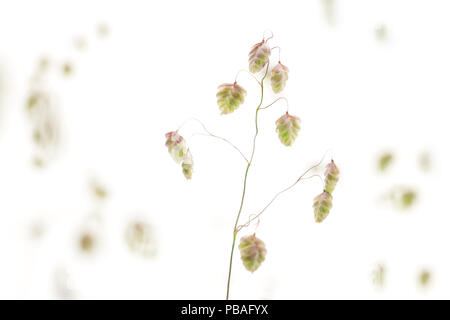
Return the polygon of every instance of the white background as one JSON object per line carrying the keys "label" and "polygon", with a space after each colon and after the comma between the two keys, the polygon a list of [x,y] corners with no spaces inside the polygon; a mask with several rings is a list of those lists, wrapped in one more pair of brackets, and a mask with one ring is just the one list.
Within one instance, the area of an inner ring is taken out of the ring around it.
{"label": "white background", "polygon": [[[274,194],[294,181],[302,171],[321,159],[327,149],[341,170],[341,178],[334,194],[334,207],[324,224],[313,223],[312,200],[322,189],[320,179],[307,180],[281,196],[263,215],[256,235],[265,241],[268,251],[265,263],[252,275],[244,269],[236,251],[230,298],[304,299],[309,298],[449,298],[450,283],[448,185],[448,123],[450,62],[448,1],[386,1],[336,0],[335,25],[328,25],[321,1],[0,1],[0,298],[61,298],[55,290],[55,271],[64,270],[70,275],[74,298],[132,298],[155,299],[173,298],[224,299],[233,225],[238,210],[245,164],[237,152],[219,140],[192,134],[202,129],[192,122],[181,129],[193,153],[195,170],[192,181],[186,181],[164,146],[164,134],[177,128],[188,117],[200,118],[213,133],[226,137],[249,155],[254,128],[252,116],[260,98],[257,83],[243,72],[237,81],[248,90],[246,101],[234,114],[220,116],[215,97],[217,85],[233,81],[237,70],[247,67],[247,55],[252,45],[261,40],[264,30],[271,29],[275,36],[269,43],[281,46],[281,61],[291,69],[284,95],[289,99],[289,111],[302,119],[302,128],[296,143],[288,149],[277,140],[274,121],[285,112],[283,101],[260,113],[260,133],[248,183],[248,192],[241,220],[262,209]],[[51,85],[58,96],[62,129],[62,144],[58,157],[43,171],[31,166],[32,146],[24,106],[30,77],[41,56],[49,57],[54,68],[65,61],[73,62],[74,76],[56,76]],[[158,256],[146,260],[128,252],[122,236],[127,223],[138,216],[152,223],[158,243]],[[86,258],[77,248],[77,238],[92,211],[100,212],[103,220],[97,230],[102,243],[95,254]],[[397,212],[379,200],[394,185],[408,185],[418,189],[418,204],[409,212]],[[392,169],[384,175],[375,173],[376,155],[388,148],[396,155]],[[111,192],[107,200],[98,204],[88,192],[89,180],[98,178]],[[374,287],[371,274],[379,262],[386,266],[386,284],[381,290]],[[425,174],[418,169],[417,154],[428,150],[433,158],[432,172]],[[423,267],[432,272],[431,284],[425,291],[418,286],[417,276]],[[46,228],[40,241],[30,239],[30,226],[37,221]],[[376,40],[374,30],[383,23],[389,30],[384,44]],[[100,39],[95,31],[97,24],[107,23],[111,33]],[[84,51],[75,50],[72,40],[81,36],[88,42]],[[264,105],[275,99],[268,89]],[[242,231],[242,235],[254,232],[254,226]],[[271,62],[278,60],[275,50]]]}

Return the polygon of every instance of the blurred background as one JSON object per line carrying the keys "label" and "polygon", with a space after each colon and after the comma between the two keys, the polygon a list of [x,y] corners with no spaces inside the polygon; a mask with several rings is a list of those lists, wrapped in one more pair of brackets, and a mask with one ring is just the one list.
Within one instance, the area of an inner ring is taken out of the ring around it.
{"label": "blurred background", "polygon": [[[261,217],[260,222],[242,230],[239,236],[255,233],[267,244],[267,258],[253,275],[246,270],[235,252],[230,298],[237,299],[331,299],[450,298],[449,213],[445,203],[449,175],[448,124],[450,66],[449,59],[450,2],[443,0],[200,1],[88,1],[2,1],[0,3],[0,299],[225,299],[229,254],[235,217],[239,206],[246,164],[235,150],[222,141],[202,135],[202,127],[194,121],[187,121],[178,132],[185,138],[194,158],[194,174],[188,182],[166,149],[164,133],[178,129],[185,120],[195,116],[214,134],[227,138],[249,155],[254,131],[253,115],[260,98],[258,84],[246,73],[239,74],[238,81],[247,91],[245,103],[233,114],[220,115],[215,96],[219,83],[232,83],[238,70],[248,68],[247,56],[251,46],[272,30],[271,46],[281,46],[281,62],[291,69],[283,96],[289,100],[289,112],[301,118],[301,131],[292,148],[280,144],[273,123],[286,111],[282,100],[260,113],[260,129],[241,222],[262,209],[270,199],[325,155],[325,164],[332,157],[341,171],[330,215],[322,224],[315,224],[311,200],[323,190],[320,179],[307,179],[279,197]],[[277,96],[267,89],[263,105],[271,103]],[[272,52],[271,63],[277,63],[278,51]],[[323,165],[315,173],[323,174]]]}

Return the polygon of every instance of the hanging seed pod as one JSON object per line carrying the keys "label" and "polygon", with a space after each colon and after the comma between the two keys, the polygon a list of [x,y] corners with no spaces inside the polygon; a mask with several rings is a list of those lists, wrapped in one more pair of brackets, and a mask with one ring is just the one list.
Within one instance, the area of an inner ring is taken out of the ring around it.
{"label": "hanging seed pod", "polygon": [[339,170],[335,164],[333,160],[331,160],[331,162],[326,166],[325,177],[325,190],[331,194],[335,188],[337,181],[338,183],[339,177]]}
{"label": "hanging seed pod", "polygon": [[185,177],[189,180],[192,178],[193,168],[193,161],[192,156],[188,148],[185,158],[183,159],[182,166],[182,171]]}
{"label": "hanging seed pod", "polygon": [[269,61],[270,54],[271,52],[270,48],[266,44],[264,40],[259,43],[255,44],[252,48],[249,54],[249,68],[250,72],[255,73],[261,71],[264,67]]}
{"label": "hanging seed pod", "polygon": [[284,88],[288,79],[288,75],[289,69],[285,66],[279,62],[271,71],[271,84],[273,92],[277,94],[281,92]]}
{"label": "hanging seed pod", "polygon": [[236,82],[233,84],[223,84],[218,87],[218,93],[216,94],[217,98],[217,102],[220,110],[221,110],[221,114],[226,114],[231,113],[237,109],[244,101],[244,98],[246,94],[246,90],[240,86]]}
{"label": "hanging seed pod", "polygon": [[279,118],[276,122],[276,129],[278,133],[280,141],[287,146],[291,146],[295,140],[297,136],[300,129],[300,118],[290,115],[286,111],[286,114]]}
{"label": "hanging seed pod", "polygon": [[264,242],[256,237],[255,234],[249,236],[245,236],[240,239],[239,249],[240,249],[241,256],[244,266],[248,271],[253,272],[257,270],[261,264],[265,259],[266,253],[267,251]]}
{"label": "hanging seed pod", "polygon": [[328,215],[332,206],[332,196],[329,192],[325,191],[322,191],[324,192],[314,198],[314,202],[313,204],[315,220],[318,223],[322,222]]}
{"label": "hanging seed pod", "polygon": [[167,148],[168,146],[168,150],[173,159],[178,163],[180,163],[185,157],[187,150],[185,141],[182,136],[181,136],[175,131],[170,132],[166,133],[165,138],[166,136],[166,142],[165,144]]}

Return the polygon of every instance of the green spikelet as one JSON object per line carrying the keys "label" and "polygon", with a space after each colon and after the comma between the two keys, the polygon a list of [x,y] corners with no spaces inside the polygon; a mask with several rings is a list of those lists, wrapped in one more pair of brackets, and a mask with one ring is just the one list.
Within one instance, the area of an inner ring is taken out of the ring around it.
{"label": "green spikelet", "polygon": [[223,84],[218,87],[218,93],[216,94],[217,98],[217,102],[220,110],[221,110],[221,114],[226,114],[231,113],[237,109],[244,101],[244,98],[246,94],[246,90],[240,86],[235,83],[233,84]]}
{"label": "green spikelet", "polygon": [[325,191],[324,192],[314,198],[314,204],[313,204],[315,220],[318,223],[322,222],[328,215],[332,206],[332,196],[329,192]]}
{"label": "green spikelet", "polygon": [[288,75],[289,69],[285,66],[279,62],[271,71],[271,84],[273,92],[277,94],[281,92],[284,88],[288,79]]}
{"label": "green spikelet", "polygon": [[245,268],[252,273],[258,269],[261,264],[265,259],[266,253],[267,251],[264,242],[256,237],[255,234],[249,236],[245,236],[240,239],[239,249],[241,254],[241,258],[243,262]]}
{"label": "green spikelet", "polygon": [[165,136],[166,138],[166,145],[168,149],[169,153],[172,157],[177,163],[181,163],[182,171],[184,175],[188,180],[192,178],[193,168],[193,161],[191,153],[189,149],[187,148],[186,143],[182,136],[179,135],[177,131],[167,132]]}
{"label": "green spikelet", "polygon": [[182,166],[182,171],[186,179],[189,180],[192,178],[193,168],[193,161],[192,156],[188,148],[185,158],[183,159]]}
{"label": "green spikelet", "polygon": [[334,190],[337,183],[339,179],[339,170],[335,164],[333,160],[331,160],[331,162],[326,166],[325,177],[325,190],[331,194]]}
{"label": "green spikelet", "polygon": [[255,73],[261,71],[264,67],[269,61],[270,54],[271,52],[270,47],[266,45],[264,40],[259,43],[255,44],[252,48],[249,54],[249,68],[250,72]]}
{"label": "green spikelet", "polygon": [[384,171],[390,166],[393,161],[393,154],[389,153],[386,153],[379,157],[378,162],[378,167],[379,171],[383,172]]}
{"label": "green spikelet", "polygon": [[300,129],[300,118],[290,115],[286,111],[286,114],[279,118],[276,122],[276,129],[278,133],[279,138],[282,143],[287,146],[291,146],[295,140],[297,136]]}
{"label": "green spikelet", "polygon": [[165,144],[168,149],[169,152],[173,159],[178,163],[180,163],[184,158],[186,154],[187,150],[185,141],[182,136],[181,136],[175,131],[170,132],[166,133],[165,138],[166,136],[166,142]]}

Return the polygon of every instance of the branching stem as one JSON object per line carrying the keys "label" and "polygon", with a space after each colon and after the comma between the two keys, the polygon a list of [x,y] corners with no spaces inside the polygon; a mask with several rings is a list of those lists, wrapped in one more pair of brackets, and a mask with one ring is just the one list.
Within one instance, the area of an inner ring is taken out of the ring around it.
{"label": "branching stem", "polygon": [[237,79],[240,74],[240,73],[244,72],[248,74],[260,85],[261,85],[260,81],[251,73],[248,70],[242,69],[238,71],[235,77],[235,84],[237,81]]}
{"label": "branching stem", "polygon": [[231,142],[225,138],[218,136],[210,132],[203,123],[203,122],[198,119],[194,118],[189,118],[191,119],[187,119],[177,130],[178,132],[183,125],[189,121],[195,121],[199,123],[202,127],[206,134],[198,133],[195,134],[213,137],[221,140],[227,143],[232,146],[235,150],[237,150],[246,162],[248,163],[249,161],[247,158],[239,148]]}
{"label": "branching stem", "polygon": [[233,259],[234,250],[238,231],[238,225],[244,202],[247,182],[248,172],[253,160],[255,152],[256,142],[257,137],[259,132],[258,123],[258,113],[261,108],[263,100],[264,94],[264,80],[268,73],[269,63],[267,64],[264,75],[259,83],[261,88],[261,96],[259,104],[256,109],[255,116],[255,134],[253,139],[253,143],[251,155],[247,165],[244,177],[242,197],[241,196],[241,201],[238,213],[236,219],[233,231],[233,238],[231,252],[230,257],[228,277],[227,286],[227,290],[226,299],[229,300],[229,294],[231,275]]}
{"label": "branching stem", "polygon": [[[274,201],[283,193],[289,190],[294,187],[297,183],[303,180],[309,179],[313,177],[319,177],[321,180],[321,177],[317,175],[313,175],[309,177],[304,178],[304,177],[308,172],[322,164],[323,158],[320,162],[306,170],[295,182],[286,188],[277,193],[271,200],[258,214],[254,215],[253,215],[249,218],[248,222],[244,224],[237,227],[237,232],[238,232],[243,228],[248,227],[251,223],[253,221],[259,218]],[[322,182],[323,184],[323,179]]]}
{"label": "branching stem", "polygon": [[289,106],[288,99],[284,97],[280,97],[278,98],[268,105],[264,107],[261,107],[260,110],[266,109],[268,108],[280,100],[284,100],[286,103],[286,110],[288,111]]}

